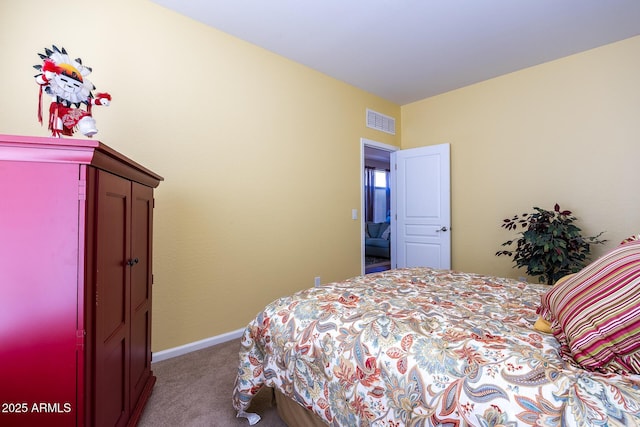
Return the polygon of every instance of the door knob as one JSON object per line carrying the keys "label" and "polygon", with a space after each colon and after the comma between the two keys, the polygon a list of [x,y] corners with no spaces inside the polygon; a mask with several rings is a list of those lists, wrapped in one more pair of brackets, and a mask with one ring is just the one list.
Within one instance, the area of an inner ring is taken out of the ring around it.
{"label": "door knob", "polygon": [[449,229],[445,226],[444,226],[439,229],[435,231],[437,232],[445,232]]}
{"label": "door knob", "polygon": [[139,261],[139,259],[137,258],[133,258],[135,259],[131,259],[127,261],[127,265],[130,266],[132,266],[138,263]]}

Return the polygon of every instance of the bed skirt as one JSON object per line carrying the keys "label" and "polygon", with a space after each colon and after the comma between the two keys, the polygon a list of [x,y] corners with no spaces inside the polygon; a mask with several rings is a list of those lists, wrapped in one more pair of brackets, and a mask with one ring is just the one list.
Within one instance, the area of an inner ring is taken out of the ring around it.
{"label": "bed skirt", "polygon": [[312,412],[305,409],[298,403],[287,397],[278,390],[274,390],[277,411],[281,419],[286,423],[288,427],[326,427],[327,425],[322,419]]}

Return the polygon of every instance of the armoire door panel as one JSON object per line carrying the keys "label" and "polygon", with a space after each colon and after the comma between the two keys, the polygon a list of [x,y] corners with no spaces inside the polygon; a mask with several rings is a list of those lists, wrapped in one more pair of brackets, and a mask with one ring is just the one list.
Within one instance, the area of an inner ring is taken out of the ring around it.
{"label": "armoire door panel", "polygon": [[134,184],[133,189],[132,224],[136,225],[132,229],[131,240],[132,238],[132,256],[135,262],[131,269],[131,276],[132,288],[131,290],[132,306],[135,310],[139,310],[142,306],[148,302],[151,294],[151,246],[149,243],[151,240],[151,227],[153,203],[153,194],[150,188]]}
{"label": "armoire door panel", "polygon": [[107,353],[103,354],[102,363],[98,368],[102,373],[108,374],[108,378],[102,378],[101,391],[102,395],[96,406],[95,423],[96,427],[110,427],[122,425],[126,422],[128,411],[126,400],[128,396],[127,390],[126,375],[127,369],[126,362],[126,351],[127,345],[124,339],[112,343]]}
{"label": "armoire door panel", "polygon": [[97,301],[98,305],[102,307],[101,313],[103,317],[101,324],[103,331],[103,337],[109,336],[114,331],[126,322],[127,284],[128,284],[126,262],[129,256],[129,236],[128,232],[130,195],[130,182],[104,172],[99,175],[101,180],[108,184],[109,191],[100,194],[98,214],[98,239],[101,243],[96,252],[99,262],[97,281],[98,288]]}
{"label": "armoire door panel", "polygon": [[150,365],[148,359],[148,345],[151,337],[149,336],[150,328],[150,311],[146,311],[139,316],[136,322],[132,324],[131,335],[131,348],[130,367],[131,389],[131,396],[132,404],[136,402],[145,385],[149,375],[150,369]]}
{"label": "armoire door panel", "polygon": [[135,405],[144,389],[151,374],[151,351],[151,325],[152,247],[151,243],[153,214],[153,190],[149,187],[132,182],[132,226],[131,230],[132,252],[132,257],[138,261],[131,268],[131,356],[130,360],[131,372],[131,406]]}
{"label": "armoire door panel", "polygon": [[129,324],[130,314],[128,309],[130,289],[129,267],[126,262],[130,257],[131,182],[127,180],[103,171],[97,171],[97,219],[95,225],[96,241],[101,243],[95,248],[96,283],[95,327],[96,331],[95,354],[95,377],[96,425],[114,426],[118,424],[117,419],[128,419],[129,403],[128,387],[130,332]]}

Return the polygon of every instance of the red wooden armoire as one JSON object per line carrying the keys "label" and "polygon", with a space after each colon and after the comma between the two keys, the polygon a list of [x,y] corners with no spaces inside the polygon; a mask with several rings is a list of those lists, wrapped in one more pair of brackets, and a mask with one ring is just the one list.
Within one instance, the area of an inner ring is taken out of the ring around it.
{"label": "red wooden armoire", "polygon": [[151,344],[153,191],[163,178],[98,141],[88,140],[0,135],[0,426],[118,426],[135,425],[151,392],[155,379],[151,369]]}

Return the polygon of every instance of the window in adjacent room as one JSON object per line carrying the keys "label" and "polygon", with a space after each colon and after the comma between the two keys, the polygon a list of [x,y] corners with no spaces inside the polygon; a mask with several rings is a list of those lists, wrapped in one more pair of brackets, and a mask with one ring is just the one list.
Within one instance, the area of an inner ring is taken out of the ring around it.
{"label": "window in adjacent room", "polygon": [[366,221],[379,222],[389,222],[390,218],[390,199],[389,174],[388,170],[367,167],[365,181],[365,214]]}

